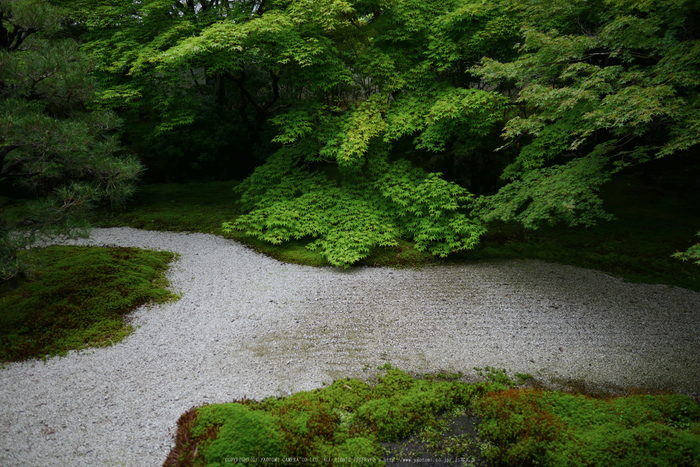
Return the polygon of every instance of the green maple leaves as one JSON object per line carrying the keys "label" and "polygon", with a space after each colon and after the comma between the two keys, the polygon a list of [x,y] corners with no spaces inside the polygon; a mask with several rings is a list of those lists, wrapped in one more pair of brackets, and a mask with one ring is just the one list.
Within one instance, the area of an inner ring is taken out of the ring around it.
{"label": "green maple leaves", "polygon": [[609,1],[601,8],[582,1],[570,0],[545,7],[537,2],[518,2],[523,12],[525,41],[516,60],[505,63],[486,58],[472,71],[489,83],[514,82],[519,88],[518,103],[523,112],[511,116],[502,132],[504,137],[523,146],[514,162],[505,169],[502,178],[511,182],[496,195],[484,201],[486,219],[517,220],[532,228],[540,223],[562,220],[571,225],[594,225],[596,219],[609,219],[597,194],[598,189],[610,176],[626,167],[685,150],[700,143],[698,103],[700,44],[686,24],[693,9],[690,4],[655,1],[643,2]]}
{"label": "green maple leaves", "polygon": [[405,161],[381,164],[383,171],[370,177],[349,177],[341,184],[319,173],[307,173],[297,167],[289,149],[285,148],[277,153],[271,162],[259,168],[240,188],[244,205],[254,207],[251,211],[232,222],[224,224],[224,231],[241,230],[246,234],[273,243],[281,243],[292,239],[315,238],[308,248],[320,252],[334,266],[347,267],[365,257],[377,246],[395,246],[399,237],[415,238],[417,249],[445,257],[449,252],[473,247],[485,230],[481,223],[469,218],[463,211],[472,198],[463,188],[414,168]]}

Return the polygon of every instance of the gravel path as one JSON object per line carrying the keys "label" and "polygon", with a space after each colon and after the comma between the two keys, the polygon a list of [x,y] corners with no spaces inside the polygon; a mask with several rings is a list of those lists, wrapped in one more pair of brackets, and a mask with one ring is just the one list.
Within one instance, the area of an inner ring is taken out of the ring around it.
{"label": "gravel path", "polygon": [[346,271],[282,264],[229,240],[206,234],[177,234],[121,228],[95,230],[91,238],[70,243],[129,246],[178,252],[182,258],[168,272],[173,289],[183,295],[179,302],[134,312],[136,331],[121,344],[43,361],[11,364],[0,370],[0,466],[100,466],[105,465],[160,466],[171,447],[178,417],[191,406],[229,401],[244,397],[258,399],[316,388],[339,377],[369,377],[377,366],[387,362],[408,371],[426,372],[446,370],[469,372],[475,367],[496,366],[512,373],[529,373],[545,381],[609,389],[634,386],[670,388],[696,397],[700,390],[700,293],[659,285],[630,284],[595,271],[534,261],[514,261],[406,270],[356,268]]}

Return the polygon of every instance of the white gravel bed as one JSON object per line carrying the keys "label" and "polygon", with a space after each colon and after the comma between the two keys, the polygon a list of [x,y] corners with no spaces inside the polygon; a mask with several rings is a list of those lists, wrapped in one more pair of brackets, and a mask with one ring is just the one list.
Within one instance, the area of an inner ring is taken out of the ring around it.
{"label": "white gravel bed", "polygon": [[133,315],[135,332],[120,344],[48,360],[9,364],[0,371],[0,466],[161,466],[173,444],[177,418],[193,406],[245,398],[259,399],[313,389],[340,377],[368,378],[385,362],[411,372],[458,371],[474,375],[473,367],[504,367],[511,373],[528,373],[544,381],[613,390],[618,387],[666,388],[696,396],[700,391],[700,293],[668,286],[631,284],[596,271],[534,261],[513,261],[399,270],[359,268],[344,270],[287,265],[258,254],[235,242],[208,234],[183,234],[117,228],[95,230],[90,239],[69,242],[75,244],[129,246],[178,252],[181,256],[168,273],[173,290],[183,295],[176,303],[136,310]]}

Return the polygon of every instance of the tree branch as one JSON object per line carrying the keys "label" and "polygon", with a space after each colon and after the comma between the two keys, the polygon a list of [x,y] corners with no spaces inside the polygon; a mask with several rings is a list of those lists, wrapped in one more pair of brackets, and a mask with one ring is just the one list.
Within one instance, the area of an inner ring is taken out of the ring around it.
{"label": "tree branch", "polygon": [[288,108],[292,106],[291,104],[284,104],[282,105],[278,105],[278,106],[274,108],[269,110],[269,113],[274,113],[282,109]]}
{"label": "tree branch", "polygon": [[230,71],[226,70],[223,75],[237,84],[239,91],[239,97],[241,104],[238,110],[242,120],[247,129],[252,132],[255,130],[247,115],[246,110],[248,103],[248,99],[245,94],[245,72],[241,70],[241,78],[236,78]]}
{"label": "tree branch", "polygon": [[22,146],[19,144],[8,144],[0,149],[0,176],[4,176],[12,171],[21,164],[19,162],[15,162],[7,166],[7,168],[4,167],[5,158],[11,151]]}
{"label": "tree branch", "polygon": [[275,74],[272,70],[268,70],[271,78],[271,85],[273,93],[272,99],[261,107],[263,111],[267,112],[271,106],[275,103],[279,96],[279,74]]}
{"label": "tree branch", "polygon": [[227,70],[224,73],[224,77],[225,76],[233,81],[237,84],[242,95],[251,105],[255,108],[256,112],[262,112],[264,111],[253,95],[248,90],[245,85],[245,72],[241,69],[241,76],[237,77]]}

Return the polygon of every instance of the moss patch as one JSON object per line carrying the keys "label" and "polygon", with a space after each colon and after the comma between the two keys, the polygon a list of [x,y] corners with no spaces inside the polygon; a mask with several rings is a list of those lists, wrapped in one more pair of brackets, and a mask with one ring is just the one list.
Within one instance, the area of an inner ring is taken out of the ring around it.
{"label": "moss patch", "polygon": [[597,399],[580,395],[530,389],[512,389],[487,395],[476,404],[484,420],[480,428],[481,435],[493,444],[484,451],[485,456],[498,465],[603,466],[607,465],[634,466],[645,465],[668,466],[695,466],[700,460],[700,438],[688,428],[700,420],[700,406],[688,397],[680,395],[640,395],[603,399]]}
{"label": "moss patch", "polygon": [[28,260],[38,267],[32,278],[5,284],[0,290],[0,361],[4,362],[66,354],[68,350],[94,346],[103,346],[118,342],[131,332],[132,328],[124,323],[124,316],[139,306],[151,302],[163,303],[176,297],[163,287],[168,285],[163,275],[169,262],[175,257],[174,253],[149,251],[132,248],[112,248],[69,246],[55,246],[24,252]]}
{"label": "moss patch", "polygon": [[119,227],[126,226],[148,230],[181,232],[186,231],[221,234],[221,224],[239,214],[236,204],[239,197],[233,190],[239,181],[202,183],[145,185],[141,187],[132,201],[123,209],[115,210],[105,207],[98,210],[92,221],[98,227]]}
{"label": "moss patch", "polygon": [[269,465],[271,457],[277,465],[307,464],[312,465],[407,465],[418,462],[424,465],[544,465],[548,466],[667,465],[696,465],[700,460],[700,405],[684,395],[636,395],[606,398],[514,387],[514,381],[503,382],[504,372],[487,372],[488,382],[473,384],[435,377],[418,379],[390,366],[375,386],[356,379],[337,380],[327,388],[256,402],[249,400],[194,408],[183,415],[178,424],[177,444],[166,461],[165,466],[214,466],[237,459],[244,465]]}
{"label": "moss patch", "polygon": [[198,419],[192,430],[192,437],[201,438],[203,434],[212,439],[204,445],[202,451],[207,465],[216,466],[224,464],[228,458],[272,457],[278,457],[282,455],[282,445],[283,435],[276,425],[274,417],[265,411],[252,410],[250,404],[235,404],[231,403],[202,407],[198,412]]}
{"label": "moss patch", "polygon": [[[276,443],[270,451],[263,450],[251,456],[255,448],[226,442],[229,458],[248,459],[247,465],[264,465],[263,457],[275,457],[281,465],[293,464],[295,459],[307,459],[306,463],[313,465],[384,465],[385,445],[403,438],[419,428],[438,425],[438,415],[468,405],[473,396],[505,387],[494,382],[471,385],[452,380],[447,381],[416,379],[397,369],[389,368],[374,386],[357,379],[338,380],[324,389],[298,393],[286,398],[272,398],[260,402],[244,401],[202,407],[196,410],[196,416],[193,423],[191,411],[184,415],[178,425],[177,444],[165,465],[171,466],[200,465],[217,465],[217,442],[222,433],[243,425],[240,420],[242,416],[250,417],[259,412],[265,415],[264,431],[253,435],[253,429],[246,436],[253,438],[281,440],[281,451]],[[215,435],[212,426],[220,427]],[[231,412],[238,405],[237,413]]]}

